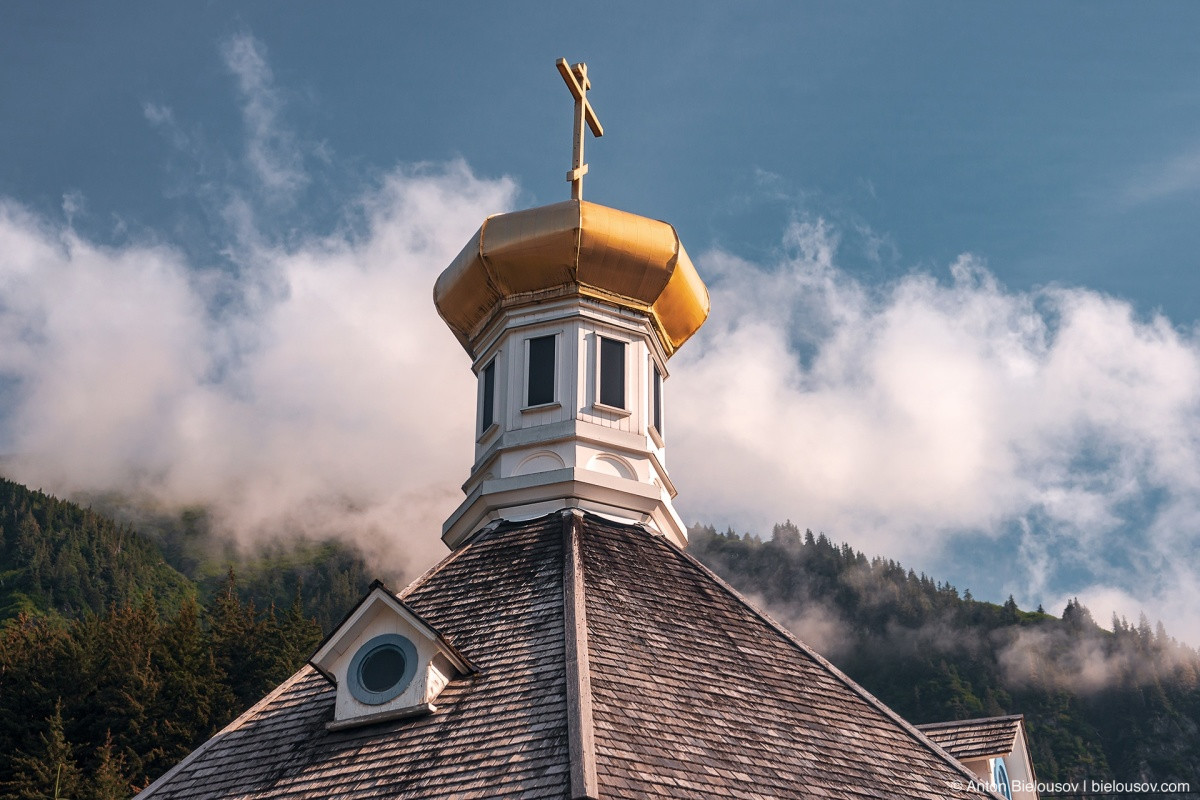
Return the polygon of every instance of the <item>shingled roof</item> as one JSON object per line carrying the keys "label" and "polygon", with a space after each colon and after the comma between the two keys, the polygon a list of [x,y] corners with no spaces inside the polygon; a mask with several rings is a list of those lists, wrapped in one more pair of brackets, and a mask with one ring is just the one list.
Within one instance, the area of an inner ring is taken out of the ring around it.
{"label": "shingled roof", "polygon": [[926,724],[916,727],[949,753],[961,761],[1007,755],[1014,750],[1016,738],[1021,731],[1022,714],[1005,716]]}
{"label": "shingled roof", "polygon": [[642,529],[568,511],[529,522],[500,524],[461,548],[407,589],[402,599],[479,668],[454,680],[443,691],[432,714],[330,732],[335,691],[328,679],[307,666],[142,793],[148,798],[500,798],[709,798],[714,797],[933,798],[990,796],[969,787],[973,774],[674,545]]}

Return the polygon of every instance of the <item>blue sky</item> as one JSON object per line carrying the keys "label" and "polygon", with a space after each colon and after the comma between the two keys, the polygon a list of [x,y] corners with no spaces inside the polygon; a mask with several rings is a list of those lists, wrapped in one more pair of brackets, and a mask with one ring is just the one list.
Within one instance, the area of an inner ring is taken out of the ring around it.
{"label": "blue sky", "polygon": [[[673,222],[713,292],[714,319],[673,363],[671,464],[683,516],[759,532],[785,518],[925,569],[982,597],[1057,610],[1076,593],[1098,613],[1160,616],[1176,634],[1200,642],[1200,269],[1200,10],[1192,4],[1041,3],[471,4],[7,4],[0,12],[0,329],[0,445],[14,477],[61,492],[122,488],[166,502],[222,502],[230,532],[248,538],[309,526],[341,531],[387,562],[415,571],[437,555],[436,531],[470,465],[470,371],[427,301],[433,278],[488,213],[567,198],[571,112],[554,60],[587,60],[605,138],[587,141],[587,199]],[[414,371],[430,377],[418,393],[409,382]]]}

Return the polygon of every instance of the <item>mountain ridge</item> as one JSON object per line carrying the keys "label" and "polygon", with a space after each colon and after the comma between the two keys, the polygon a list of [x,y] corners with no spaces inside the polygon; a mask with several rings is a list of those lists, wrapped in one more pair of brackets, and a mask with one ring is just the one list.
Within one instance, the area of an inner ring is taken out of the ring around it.
{"label": "mountain ridge", "polygon": [[[80,796],[107,800],[142,786],[302,664],[316,641],[360,598],[372,577],[356,552],[336,542],[276,543],[263,552],[245,555],[221,546],[202,509],[129,513],[120,525],[98,512],[0,478],[0,788],[31,787],[50,767],[77,771]],[[980,600],[889,559],[874,558],[789,523],[777,525],[768,539],[693,525],[688,551],[908,720],[921,723],[1023,712],[1039,780],[1200,781],[1200,655],[1143,619],[1133,624],[1115,617],[1111,632],[1097,625],[1086,608],[1072,600],[1060,616]],[[96,503],[120,514],[120,497],[105,497]]]}
{"label": "mountain ridge", "polygon": [[873,558],[788,523],[775,526],[770,540],[693,525],[688,550],[739,590],[752,595],[803,638],[807,632],[825,633],[825,654],[845,672],[911,722],[916,724],[1017,713],[1025,714],[1037,776],[1044,781],[1183,781],[1200,788],[1200,655],[1142,617],[1135,625],[1114,617],[1112,632],[1101,628],[1077,600],[1069,601],[1061,617],[1039,611],[1022,611],[1010,596],[1002,605],[981,601],[886,558]]}

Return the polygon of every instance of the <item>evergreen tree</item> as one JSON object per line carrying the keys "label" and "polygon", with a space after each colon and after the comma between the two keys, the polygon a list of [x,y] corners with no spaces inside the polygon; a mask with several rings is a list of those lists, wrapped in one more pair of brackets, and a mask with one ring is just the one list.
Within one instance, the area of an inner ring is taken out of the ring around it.
{"label": "evergreen tree", "polygon": [[151,714],[163,681],[153,656],[162,638],[162,627],[153,598],[149,597],[138,607],[115,608],[101,616],[90,616],[75,624],[75,631],[84,653],[81,686],[87,688],[77,702],[72,703],[74,723],[70,728],[80,743],[89,743],[91,751],[111,737],[132,774],[145,774],[147,765],[161,760],[161,727],[163,720]]}
{"label": "evergreen tree", "polygon": [[300,602],[296,599],[282,623],[273,605],[260,619],[252,603],[243,603],[238,596],[236,573],[230,568],[223,588],[214,599],[208,611],[210,643],[216,664],[232,694],[232,705],[221,709],[220,718],[229,719],[244,710],[293,673],[308,656],[320,637],[320,630],[314,621],[304,618]]}
{"label": "evergreen tree", "polygon": [[40,746],[38,730],[30,721],[53,719],[56,714],[61,718],[59,698],[71,696],[81,684],[79,673],[80,654],[67,626],[62,621],[23,613],[0,630],[0,784],[12,776],[13,766],[11,756],[18,752],[32,752]]}
{"label": "evergreen tree", "polygon": [[1019,621],[1019,614],[1018,607],[1011,593],[1003,606],[1003,619],[1006,624],[1014,624]]}
{"label": "evergreen tree", "polygon": [[159,690],[146,714],[159,722],[158,758],[147,760],[146,767],[150,775],[161,773],[184,757],[230,717],[236,701],[223,673],[217,665],[214,652],[201,625],[201,610],[194,598],[188,598],[181,607],[177,616],[166,625],[153,652],[153,661],[161,680]]}
{"label": "evergreen tree", "polygon": [[235,570],[230,566],[225,583],[208,608],[208,637],[216,665],[231,693],[229,706],[219,710],[219,718],[230,719],[258,698],[255,691],[259,684],[255,659],[254,645],[258,631],[253,606],[243,604],[238,596]]}
{"label": "evergreen tree", "polygon": [[127,800],[133,792],[133,788],[125,774],[124,756],[115,752],[110,732],[106,737],[104,743],[98,748],[95,759],[96,767],[82,794],[82,800]]}
{"label": "evergreen tree", "polygon": [[322,630],[314,618],[305,615],[302,598],[301,585],[297,583],[293,601],[279,624],[280,629],[281,651],[274,674],[280,682],[288,677],[310,657],[322,639]]}
{"label": "evergreen tree", "polygon": [[6,785],[7,793],[15,800],[66,800],[78,797],[84,782],[83,775],[74,757],[74,749],[65,736],[61,702],[58,702],[53,714],[47,721],[47,730],[40,735],[40,747],[28,754],[18,754],[13,759],[15,770],[12,778]]}

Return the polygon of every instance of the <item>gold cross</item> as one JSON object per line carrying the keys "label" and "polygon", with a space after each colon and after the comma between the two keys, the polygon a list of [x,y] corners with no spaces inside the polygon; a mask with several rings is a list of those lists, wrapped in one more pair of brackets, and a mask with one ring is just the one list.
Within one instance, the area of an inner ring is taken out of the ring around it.
{"label": "gold cross", "polygon": [[572,183],[572,199],[581,200],[583,177],[588,171],[588,166],[583,162],[584,150],[584,125],[585,121],[595,137],[602,137],[603,129],[595,113],[586,96],[586,91],[592,87],[587,76],[587,68],[585,63],[578,63],[570,67],[565,59],[560,58],[557,62],[557,67],[575,100],[573,156],[573,169],[566,174],[566,180]]}

